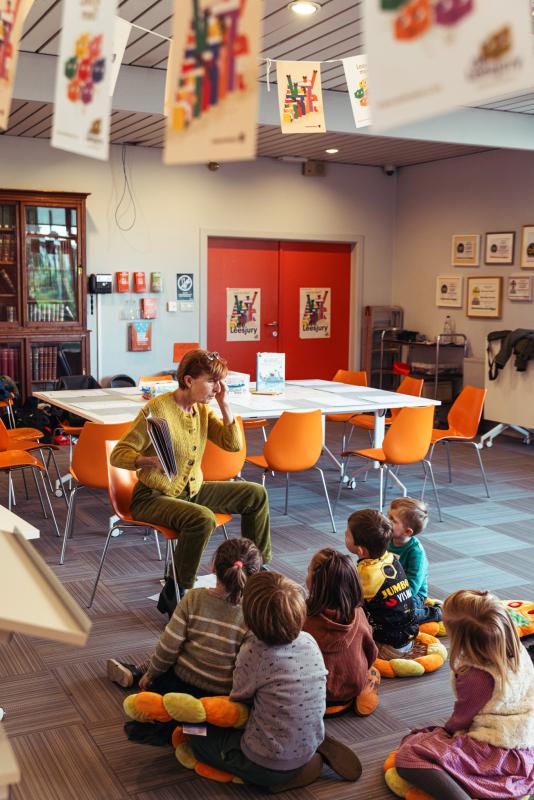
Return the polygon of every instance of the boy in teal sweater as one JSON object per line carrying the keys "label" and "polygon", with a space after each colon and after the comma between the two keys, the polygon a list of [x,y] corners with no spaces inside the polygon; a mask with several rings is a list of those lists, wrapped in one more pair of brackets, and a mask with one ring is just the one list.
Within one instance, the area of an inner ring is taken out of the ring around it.
{"label": "boy in teal sweater", "polygon": [[408,579],[414,600],[417,620],[419,624],[432,621],[441,621],[442,617],[441,606],[428,604],[428,562],[424,549],[417,536],[425,529],[428,521],[428,511],[425,503],[419,500],[407,497],[401,497],[391,502],[388,515],[392,525],[392,536],[388,549],[398,557]]}

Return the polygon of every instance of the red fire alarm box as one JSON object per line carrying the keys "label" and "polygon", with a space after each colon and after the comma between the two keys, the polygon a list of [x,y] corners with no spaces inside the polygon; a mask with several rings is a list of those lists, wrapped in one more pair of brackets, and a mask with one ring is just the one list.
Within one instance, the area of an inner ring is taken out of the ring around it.
{"label": "red fire alarm box", "polygon": [[117,292],[129,292],[129,271],[116,271],[116,278]]}
{"label": "red fire alarm box", "polygon": [[145,272],[137,272],[137,271],[133,273],[134,291],[138,293],[145,292],[146,290],[146,281]]}
{"label": "red fire alarm box", "polygon": [[149,297],[140,299],[141,313],[141,319],[155,319],[157,316],[157,299],[152,297]]}
{"label": "red fire alarm box", "polygon": [[128,347],[129,351],[151,351],[152,323],[148,320],[139,320],[129,324],[128,329]]}

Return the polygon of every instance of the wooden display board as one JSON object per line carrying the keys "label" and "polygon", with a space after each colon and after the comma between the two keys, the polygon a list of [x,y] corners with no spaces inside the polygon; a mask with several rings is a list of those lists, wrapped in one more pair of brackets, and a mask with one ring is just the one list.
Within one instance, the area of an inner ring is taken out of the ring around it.
{"label": "wooden display board", "polygon": [[81,646],[85,645],[91,626],[91,621],[78,605],[33,547],[20,533],[0,531],[0,638],[7,638],[11,632],[16,632]]}

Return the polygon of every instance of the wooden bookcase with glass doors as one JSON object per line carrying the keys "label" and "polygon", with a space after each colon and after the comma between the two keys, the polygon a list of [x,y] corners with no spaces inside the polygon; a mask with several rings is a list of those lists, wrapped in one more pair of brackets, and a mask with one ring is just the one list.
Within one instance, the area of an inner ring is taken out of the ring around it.
{"label": "wooden bookcase with glass doors", "polygon": [[87,194],[0,190],[0,375],[7,375],[14,380],[23,399],[34,391],[55,389],[61,376],[87,373],[89,366],[89,332],[86,326],[85,204]]}

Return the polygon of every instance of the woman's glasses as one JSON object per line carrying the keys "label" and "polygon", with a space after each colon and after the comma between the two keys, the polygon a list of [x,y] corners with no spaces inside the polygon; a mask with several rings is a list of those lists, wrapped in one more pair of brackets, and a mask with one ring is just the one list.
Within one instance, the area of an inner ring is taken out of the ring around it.
{"label": "woman's glasses", "polygon": [[206,358],[211,361],[218,360],[220,359],[220,355],[219,352],[215,351],[207,351],[206,354]]}

